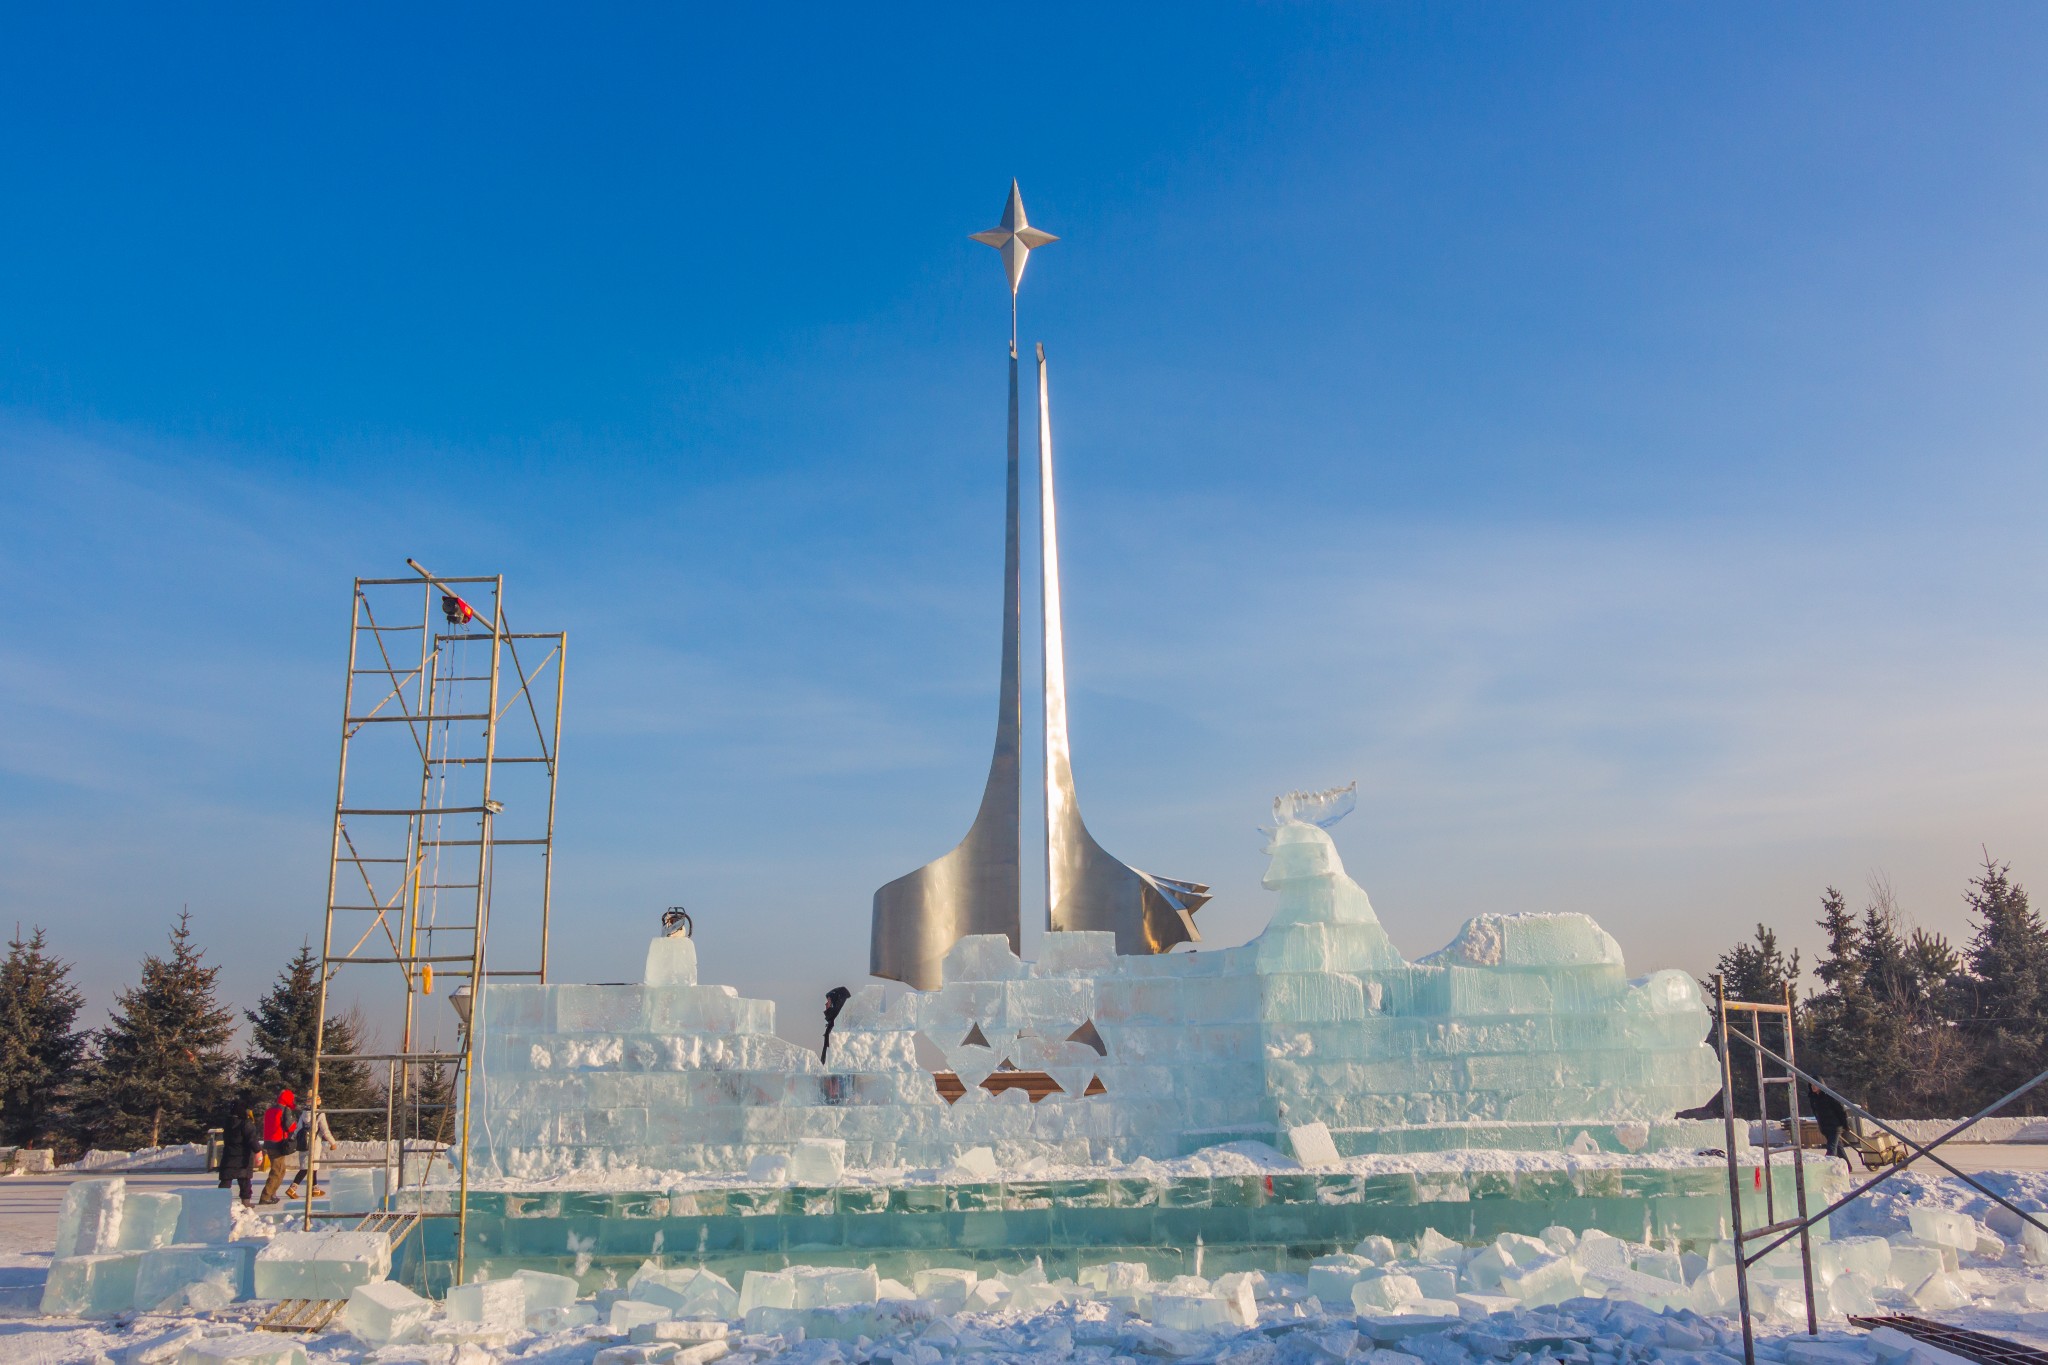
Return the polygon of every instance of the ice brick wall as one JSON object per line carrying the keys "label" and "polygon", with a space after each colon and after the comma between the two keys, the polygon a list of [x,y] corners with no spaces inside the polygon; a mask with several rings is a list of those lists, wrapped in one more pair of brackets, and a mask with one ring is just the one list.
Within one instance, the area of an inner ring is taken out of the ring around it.
{"label": "ice brick wall", "polygon": [[[490,986],[482,1003],[477,1148],[503,1174],[523,1177],[589,1167],[739,1172],[761,1153],[789,1153],[805,1138],[843,1139],[850,1167],[941,1166],[970,1147],[991,1146],[1006,1163],[1036,1157],[1073,1162],[1170,1155],[1320,1120],[1345,1152],[1456,1147],[1559,1147],[1586,1130],[1610,1149],[1656,1143],[1654,1124],[1704,1100],[1716,1084],[1704,1006],[1690,977],[1672,970],[1630,981],[1617,943],[1585,915],[1485,915],[1469,921],[1445,949],[1411,964],[1395,949],[1324,828],[1294,822],[1274,832],[1265,884],[1276,896],[1268,929],[1242,948],[1118,958],[1110,934],[1049,934],[1039,961],[1021,962],[1000,935],[964,939],[947,955],[942,988],[922,994],[867,985],[841,1011],[828,1061],[773,1034],[773,1004],[698,983],[694,945],[681,937],[651,944],[645,983],[625,986]],[[1059,1092],[1034,1105],[1018,1089],[991,1096],[979,1083],[1002,1066],[1049,1073]],[[918,1059],[921,1039],[968,1087],[959,1103],[946,1104]]]}

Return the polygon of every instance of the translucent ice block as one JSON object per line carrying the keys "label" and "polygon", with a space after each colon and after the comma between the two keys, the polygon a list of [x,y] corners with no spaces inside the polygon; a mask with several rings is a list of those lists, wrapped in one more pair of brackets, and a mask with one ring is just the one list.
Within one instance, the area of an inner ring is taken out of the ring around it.
{"label": "translucent ice block", "polygon": [[253,1266],[256,1244],[246,1243],[218,1245],[173,1245],[146,1251],[141,1255],[134,1294],[134,1306],[145,1311],[165,1311],[200,1306],[193,1302],[193,1286],[210,1286],[197,1296],[205,1300],[219,1295],[216,1285],[225,1290],[227,1303],[247,1298],[253,1293]]}
{"label": "translucent ice block", "polygon": [[521,1268],[513,1277],[524,1284],[526,1309],[529,1314],[542,1309],[567,1307],[575,1303],[579,1297],[577,1282],[569,1276]]}
{"label": "translucent ice block", "polygon": [[174,1241],[179,1244],[225,1243],[233,1239],[235,1210],[240,1196],[235,1189],[194,1186],[181,1188],[176,1192],[180,1199],[179,1216]]}
{"label": "translucent ice block", "polygon": [[176,1239],[182,1201],[179,1194],[130,1191],[124,1197],[117,1249],[140,1251],[171,1245]]}
{"label": "translucent ice block", "polygon": [[1340,1159],[1328,1126],[1320,1121],[1307,1124],[1293,1127],[1288,1130],[1290,1143],[1297,1161],[1305,1167],[1333,1165]]}
{"label": "translucent ice block", "polygon": [[389,1238],[382,1233],[342,1230],[302,1231],[282,1232],[256,1255],[254,1274],[254,1296],[260,1299],[286,1299],[345,1300],[358,1285],[388,1278],[390,1267]]}
{"label": "translucent ice block", "polygon": [[381,1168],[373,1167],[336,1168],[323,1173],[331,1213],[367,1213],[379,1207],[385,1190],[386,1172]]}
{"label": "translucent ice block", "polygon": [[652,940],[647,953],[644,977],[645,984],[652,986],[693,985],[698,984],[698,964],[694,941],[686,935],[671,935]]}
{"label": "translucent ice block", "polygon": [[1500,1284],[1501,1291],[1530,1306],[1557,1303],[1578,1296],[1580,1289],[1578,1268],[1566,1257],[1546,1256],[1526,1266],[1517,1266],[1502,1274]]}
{"label": "translucent ice block", "polygon": [[834,1308],[858,1304],[871,1304],[878,1300],[878,1275],[874,1269],[852,1269],[801,1267],[794,1271],[794,1307],[802,1309]]}
{"label": "translucent ice block", "polygon": [[117,1249],[122,1209],[125,1198],[125,1181],[119,1177],[76,1180],[67,1187],[60,1208],[53,1256],[57,1258],[112,1252]]}
{"label": "translucent ice block", "polygon": [[113,1252],[53,1258],[40,1305],[44,1315],[79,1317],[105,1317],[129,1310],[134,1304],[137,1276],[142,1254],[134,1252]]}
{"label": "translucent ice block", "polygon": [[745,1274],[741,1287],[737,1310],[739,1316],[743,1317],[755,1308],[766,1307],[789,1309],[795,1307],[795,1282],[793,1274],[789,1270],[775,1271],[748,1270]]}
{"label": "translucent ice block", "polygon": [[740,1316],[739,1295],[724,1278],[705,1270],[683,1267],[660,1267],[650,1262],[634,1274],[626,1287],[629,1297],[668,1306],[677,1317],[714,1317],[724,1319]]}
{"label": "translucent ice block", "polygon": [[974,1270],[949,1268],[930,1268],[917,1271],[913,1279],[913,1291],[917,1298],[931,1301],[937,1304],[944,1313],[955,1314],[963,1311],[968,1296],[978,1280],[978,1274]]}
{"label": "translucent ice block", "polygon": [[1974,1252],[1983,1232],[1975,1219],[1955,1211],[1932,1207],[1912,1207],[1906,1211],[1913,1235],[1922,1242],[1949,1247],[1965,1252]]}
{"label": "translucent ice block", "polygon": [[471,1283],[450,1288],[443,1306],[449,1322],[471,1325],[489,1332],[512,1332],[523,1328],[527,1308],[524,1281],[516,1276],[510,1278]]}
{"label": "translucent ice block", "polygon": [[1027,976],[1027,969],[1012,949],[1005,934],[962,936],[947,953],[942,964],[944,981],[974,981],[983,982],[1022,979]]}
{"label": "translucent ice block", "polygon": [[1226,1302],[1213,1294],[1182,1294],[1161,1293],[1153,1295],[1151,1303],[1151,1319],[1156,1326],[1175,1331],[1199,1332],[1234,1326]]}
{"label": "translucent ice block", "polygon": [[434,1304],[399,1283],[386,1280],[360,1285],[352,1291],[339,1319],[340,1325],[369,1344],[381,1345],[404,1339],[424,1328],[434,1315]]}
{"label": "translucent ice block", "polygon": [[1425,1297],[1417,1280],[1407,1274],[1387,1273],[1363,1277],[1353,1286],[1351,1297],[1352,1306],[1360,1313],[1379,1314],[1401,1311],[1404,1306]]}
{"label": "translucent ice block", "polygon": [[799,1141],[790,1157],[790,1179],[796,1184],[814,1186],[831,1186],[839,1184],[843,1177],[846,1155],[846,1142],[842,1139],[811,1138]]}
{"label": "translucent ice block", "polygon": [[178,1365],[307,1365],[307,1358],[300,1344],[290,1338],[271,1333],[254,1332],[244,1336],[206,1339],[186,1344],[178,1359]]}
{"label": "translucent ice block", "polygon": [[634,1299],[619,1299],[611,1305],[607,1324],[612,1333],[622,1335],[645,1323],[665,1321],[673,1315],[667,1306]]}
{"label": "translucent ice block", "polygon": [[1315,1259],[1309,1267],[1307,1288],[1309,1295],[1321,1301],[1327,1311],[1342,1311],[1342,1305],[1350,1303],[1353,1288],[1371,1266],[1364,1258],[1349,1254],[1339,1254]]}

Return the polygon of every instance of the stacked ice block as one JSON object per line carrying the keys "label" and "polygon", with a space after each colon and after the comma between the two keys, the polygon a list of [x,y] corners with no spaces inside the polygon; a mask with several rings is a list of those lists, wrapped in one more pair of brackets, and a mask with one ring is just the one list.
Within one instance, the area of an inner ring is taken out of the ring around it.
{"label": "stacked ice block", "polygon": [[[1710,1095],[1716,1079],[1704,1008],[1691,978],[1673,970],[1630,981],[1615,941],[1583,914],[1487,915],[1470,920],[1447,948],[1411,964],[1397,952],[1323,827],[1284,821],[1272,835],[1265,885],[1277,898],[1267,930],[1238,949],[1119,958],[1107,933],[1048,934],[1038,962],[1021,962],[1001,936],[966,937],[946,957],[942,987],[922,994],[867,985],[840,1012],[827,1064],[773,1034],[773,1005],[698,982],[694,943],[669,937],[651,945],[645,984],[625,986],[490,985],[483,1001],[475,1137],[487,1167],[517,1178],[607,1166],[738,1174],[758,1157],[794,1157],[818,1140],[842,1143],[846,1167],[944,1166],[972,1147],[991,1147],[1007,1165],[1035,1156],[1067,1162],[1173,1155],[1237,1138],[1278,1142],[1290,1128],[1325,1123],[1341,1152],[1477,1147],[1557,1148],[1580,1139],[1617,1151],[1691,1140],[1660,1124]],[[1016,1089],[994,1097],[980,1083],[1003,1067],[1050,1074],[1057,1092],[1035,1105]],[[917,1060],[920,1043],[942,1054],[967,1091],[948,1105]],[[789,1178],[786,1164],[767,1162],[763,1177]]]}
{"label": "stacked ice block", "polygon": [[260,1241],[234,1240],[233,1191],[198,1186],[169,1192],[130,1191],[122,1177],[80,1179],[67,1188],[60,1210],[55,1250],[40,1309],[46,1314],[101,1318],[132,1310],[214,1309],[251,1296],[254,1264]]}

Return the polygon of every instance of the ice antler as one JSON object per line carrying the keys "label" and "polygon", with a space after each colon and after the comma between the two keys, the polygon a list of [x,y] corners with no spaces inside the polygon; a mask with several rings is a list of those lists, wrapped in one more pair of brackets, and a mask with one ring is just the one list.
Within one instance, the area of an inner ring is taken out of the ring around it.
{"label": "ice antler", "polygon": [[1273,805],[1273,816],[1276,827],[1289,824],[1308,824],[1327,829],[1355,808],[1357,782],[1313,793],[1297,790],[1275,798]]}

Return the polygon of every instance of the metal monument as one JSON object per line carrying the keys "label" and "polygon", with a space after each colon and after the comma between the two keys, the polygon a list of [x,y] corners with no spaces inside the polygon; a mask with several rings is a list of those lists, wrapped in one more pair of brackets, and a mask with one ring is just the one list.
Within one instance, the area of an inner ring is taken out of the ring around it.
{"label": "metal monument", "polygon": [[[944,856],[880,888],[874,896],[870,972],[928,990],[941,984],[944,954],[964,935],[1003,934],[1014,951],[1021,951],[1020,589],[1018,291],[1030,252],[1058,239],[1030,225],[1015,181],[998,227],[971,236],[1001,252],[1011,293],[1005,562],[1002,661],[994,753],[978,814],[964,839]],[[1072,772],[1068,734],[1046,372],[1042,345],[1038,348],[1038,376],[1047,899],[1046,924],[1053,930],[1113,930],[1119,953],[1158,953],[1199,937],[1191,916],[1210,896],[1205,885],[1146,874],[1124,864],[1099,847],[1081,820]]]}

